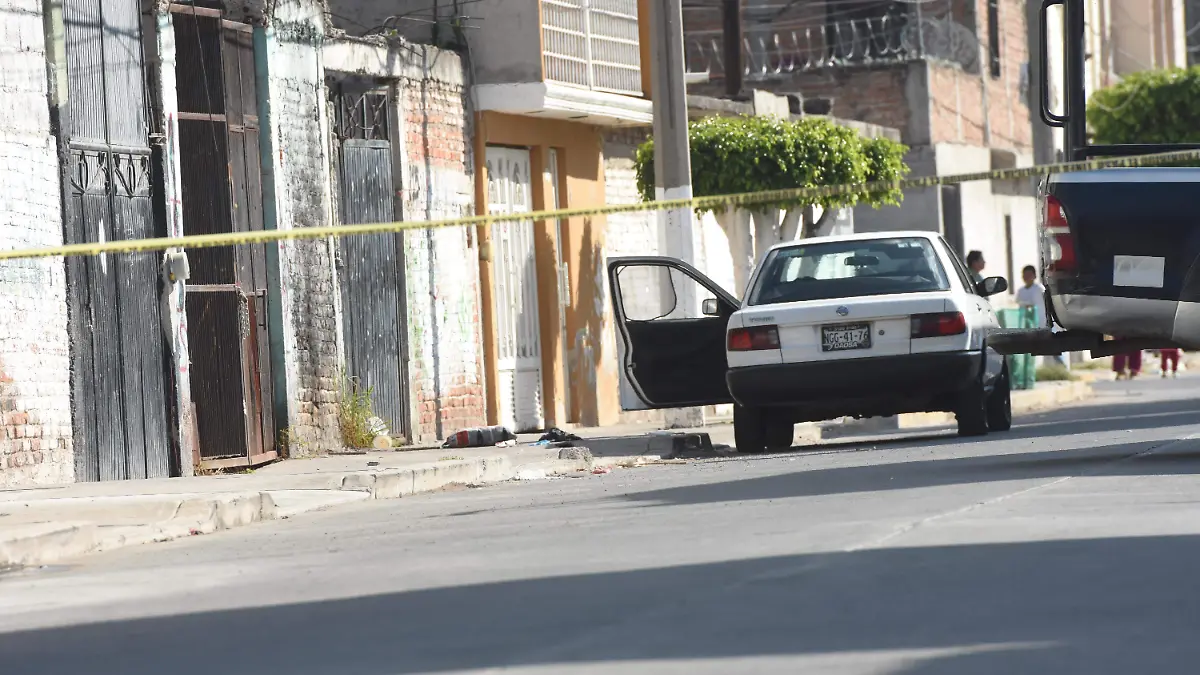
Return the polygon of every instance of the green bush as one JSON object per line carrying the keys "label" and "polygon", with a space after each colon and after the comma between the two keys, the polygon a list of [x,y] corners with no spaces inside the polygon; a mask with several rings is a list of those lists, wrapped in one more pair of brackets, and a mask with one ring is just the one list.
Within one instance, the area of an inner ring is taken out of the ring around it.
{"label": "green bush", "polygon": [[1126,76],[1116,85],[1100,90],[1092,96],[1087,109],[1087,119],[1093,133],[1093,141],[1100,144],[1162,143],[1188,143],[1200,142],[1200,65],[1189,68],[1166,69],[1143,71]]}
{"label": "green bush", "polygon": [[[709,117],[690,123],[689,134],[693,194],[699,197],[846,184],[860,184],[870,181],[900,181],[910,170],[903,162],[906,146],[886,138],[866,139],[850,128],[816,117],[790,121],[774,117]],[[762,203],[762,207],[787,209],[800,206],[814,205],[829,209],[864,203],[876,206],[899,203],[903,196],[900,190],[892,188],[870,192],[864,190],[808,200],[784,200]],[[644,201],[655,199],[654,152],[651,139],[638,148],[635,160],[638,189]]]}
{"label": "green bush", "polygon": [[1055,364],[1053,365],[1045,365],[1038,368],[1036,372],[1036,380],[1049,382],[1054,381],[1072,381],[1078,378],[1073,373],[1064,366]]}
{"label": "green bush", "polygon": [[372,447],[376,434],[372,424],[373,417],[372,406],[372,389],[361,387],[357,379],[348,377],[343,373],[338,419],[342,440],[346,447],[359,449]]}

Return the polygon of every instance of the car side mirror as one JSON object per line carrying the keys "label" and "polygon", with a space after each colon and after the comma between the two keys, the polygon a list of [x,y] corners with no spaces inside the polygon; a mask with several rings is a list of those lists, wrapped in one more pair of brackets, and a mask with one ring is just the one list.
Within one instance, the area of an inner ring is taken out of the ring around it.
{"label": "car side mirror", "polygon": [[1002,277],[989,277],[982,280],[976,284],[976,290],[978,294],[984,297],[989,297],[1004,292],[1008,290],[1008,282]]}
{"label": "car side mirror", "polygon": [[702,314],[706,316],[718,316],[720,315],[718,302],[716,298],[708,298],[702,301]]}

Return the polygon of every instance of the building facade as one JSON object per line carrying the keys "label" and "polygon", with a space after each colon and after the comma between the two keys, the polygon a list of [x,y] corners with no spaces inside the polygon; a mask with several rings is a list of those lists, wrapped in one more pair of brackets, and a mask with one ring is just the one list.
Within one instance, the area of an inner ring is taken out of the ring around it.
{"label": "building facade", "polygon": [[[300,238],[270,245],[13,261],[0,264],[0,486],[189,475],[196,469],[244,466],[343,447],[346,403],[362,397],[397,442],[429,441],[486,421],[477,237],[464,227],[354,238]],[[147,237],[294,230],[345,223],[454,218],[475,212],[473,125],[467,71],[457,53],[379,37],[349,38],[327,21],[328,7],[318,0],[282,0],[269,6],[209,1],[164,4],[101,0],[68,0],[62,3],[12,3],[2,21],[10,41],[0,48],[7,113],[0,129],[6,179],[0,210],[0,247],[17,248]]]}
{"label": "building facade", "polygon": [[[394,33],[416,42],[451,46],[465,57],[472,102],[475,213],[507,214],[558,208],[584,208],[606,204],[609,188],[605,141],[624,128],[651,123],[648,77],[643,68],[648,43],[645,0],[615,0],[603,4],[572,0],[482,0],[465,5],[447,0],[435,1],[416,14],[398,15],[394,3],[332,0],[334,24],[349,34]],[[476,261],[480,281],[483,366],[488,421],[522,431],[569,424],[598,425],[618,421],[617,379],[605,269],[607,219],[581,216],[557,222],[504,223],[478,229]]]}

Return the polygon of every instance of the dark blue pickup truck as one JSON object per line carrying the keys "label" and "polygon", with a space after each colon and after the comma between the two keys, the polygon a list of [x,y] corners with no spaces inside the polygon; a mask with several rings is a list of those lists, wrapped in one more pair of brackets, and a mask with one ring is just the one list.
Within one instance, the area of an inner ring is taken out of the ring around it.
{"label": "dark blue pickup truck", "polygon": [[[1039,188],[1043,276],[1047,289],[1048,319],[1061,330],[1001,331],[989,337],[989,344],[1000,353],[1058,354],[1069,351],[1090,351],[1094,357],[1135,350],[1177,347],[1200,350],[1200,168],[1111,168],[1049,175]],[[1044,66],[1041,84],[1041,116],[1048,125],[1063,128],[1067,159],[1078,160],[1200,149],[1200,144],[1099,146],[1087,144],[1084,83],[1086,0],[1043,0],[1041,7],[1041,63],[1047,63],[1047,9],[1055,4],[1063,7],[1066,106],[1062,115],[1051,112]]]}

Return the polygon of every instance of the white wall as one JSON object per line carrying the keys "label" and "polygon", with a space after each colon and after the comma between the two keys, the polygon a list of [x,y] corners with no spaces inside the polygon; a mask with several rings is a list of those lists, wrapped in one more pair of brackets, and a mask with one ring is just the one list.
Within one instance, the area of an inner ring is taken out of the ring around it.
{"label": "white wall", "polygon": [[[61,257],[0,262],[0,488],[70,482],[75,478],[72,439],[65,268]],[[18,249],[62,245],[63,231],[56,143],[51,133],[48,104],[46,53],[40,2],[0,0],[4,39],[0,45],[0,249]]]}

